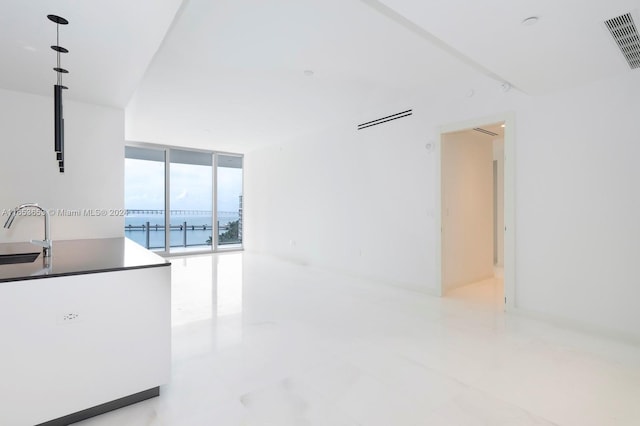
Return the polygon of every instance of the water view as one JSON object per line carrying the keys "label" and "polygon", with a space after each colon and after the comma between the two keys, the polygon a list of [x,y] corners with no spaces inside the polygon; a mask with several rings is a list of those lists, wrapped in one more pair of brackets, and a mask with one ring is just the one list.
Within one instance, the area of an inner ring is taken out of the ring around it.
{"label": "water view", "polygon": [[[243,168],[241,156],[158,147],[154,148],[133,147],[127,146],[125,150],[125,207],[127,211],[125,218],[125,236],[147,248],[163,251],[170,251],[174,248],[203,247],[242,244],[242,174]],[[169,247],[165,247],[165,218],[168,217]],[[217,220],[218,234],[213,236],[214,220]],[[169,211],[165,211],[166,205],[170,206]]]}
{"label": "water view", "polygon": [[[211,246],[213,231],[211,211],[195,212],[189,212],[192,214],[183,214],[179,211],[171,211],[170,230],[170,247],[179,247]],[[125,218],[125,236],[141,245],[151,249],[163,249],[165,243],[164,210],[155,210],[152,215],[146,210],[146,214],[130,213]],[[218,212],[218,244],[220,245],[240,243],[240,212]]]}

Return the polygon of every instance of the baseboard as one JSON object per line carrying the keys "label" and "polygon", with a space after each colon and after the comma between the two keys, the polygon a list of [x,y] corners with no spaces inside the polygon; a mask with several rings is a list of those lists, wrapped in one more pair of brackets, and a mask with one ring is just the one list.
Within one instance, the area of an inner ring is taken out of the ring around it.
{"label": "baseboard", "polygon": [[102,404],[74,413],[36,425],[37,426],[66,426],[75,423],[130,405],[155,397],[159,396],[160,392],[160,387],[155,387],[138,393],[121,398]]}

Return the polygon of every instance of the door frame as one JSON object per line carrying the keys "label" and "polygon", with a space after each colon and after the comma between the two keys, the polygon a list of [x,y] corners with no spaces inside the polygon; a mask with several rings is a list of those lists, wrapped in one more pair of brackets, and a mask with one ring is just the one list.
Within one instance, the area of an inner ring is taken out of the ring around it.
{"label": "door frame", "polygon": [[513,311],[516,307],[515,299],[516,293],[516,267],[515,250],[516,246],[515,225],[515,112],[507,112],[496,115],[443,125],[438,128],[439,137],[435,144],[436,165],[435,182],[436,191],[435,202],[435,226],[441,231],[436,233],[436,287],[439,295],[443,297],[444,291],[443,284],[442,215],[442,152],[443,134],[471,129],[485,125],[501,122],[505,122],[504,143],[504,223],[505,228],[504,239],[504,277],[505,311]]}

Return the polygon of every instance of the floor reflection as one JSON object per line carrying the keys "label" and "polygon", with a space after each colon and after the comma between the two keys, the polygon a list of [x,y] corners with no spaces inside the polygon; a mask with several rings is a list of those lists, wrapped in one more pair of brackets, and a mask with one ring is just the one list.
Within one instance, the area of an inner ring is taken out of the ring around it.
{"label": "floor reflection", "polygon": [[214,258],[214,269],[217,273],[217,279],[213,282],[217,287],[217,315],[222,316],[238,314],[242,313],[243,289],[243,260],[242,253],[230,253],[228,254],[221,254]]}
{"label": "floor reflection", "polygon": [[224,254],[183,257],[175,257],[171,259],[172,265],[172,323],[173,327],[195,322],[225,316],[236,315],[242,313],[243,278],[243,262],[242,253],[224,253]]}

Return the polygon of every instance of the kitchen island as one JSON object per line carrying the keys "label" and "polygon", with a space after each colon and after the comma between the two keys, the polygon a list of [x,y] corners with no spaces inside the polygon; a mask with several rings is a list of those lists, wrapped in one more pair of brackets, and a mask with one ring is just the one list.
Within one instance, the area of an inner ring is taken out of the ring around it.
{"label": "kitchen island", "polygon": [[[43,258],[42,254],[33,262],[0,265],[0,375],[0,425],[65,425],[159,395],[159,386],[168,383],[170,375],[171,353],[170,295],[171,277],[170,262],[125,238],[54,241],[51,258]],[[28,243],[0,243],[0,255],[33,251],[33,246]]]}

